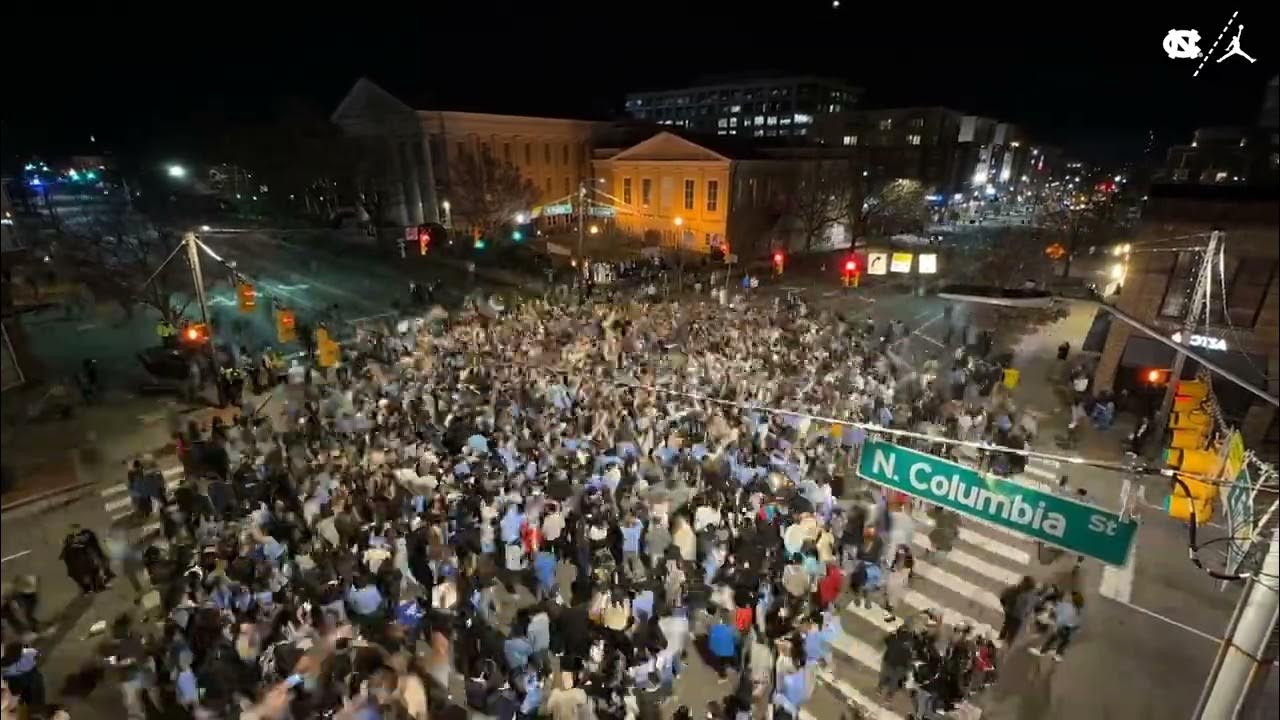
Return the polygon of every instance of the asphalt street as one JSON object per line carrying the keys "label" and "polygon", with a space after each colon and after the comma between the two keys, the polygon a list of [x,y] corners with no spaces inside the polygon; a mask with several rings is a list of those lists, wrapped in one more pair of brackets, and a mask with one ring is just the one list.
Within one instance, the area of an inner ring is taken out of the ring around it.
{"label": "asphalt street", "polygon": [[[1090,561],[1083,564],[1078,587],[1086,593],[1085,625],[1061,664],[1025,653],[1025,642],[1002,653],[999,682],[975,700],[970,716],[1001,720],[1100,718],[1147,719],[1185,717],[1194,703],[1217,647],[1214,639],[1225,627],[1237,590],[1223,590],[1186,560],[1185,529],[1147,508],[1133,561],[1118,574]],[[56,627],[41,643],[50,696],[57,698],[65,676],[78,670],[92,653],[88,630],[95,623],[138,608],[137,598],[120,579],[106,593],[83,597],[66,577],[57,555],[68,526],[77,522],[104,535],[113,518],[121,517],[123,469],[114,459],[103,463],[98,491],[44,515],[5,521],[1,530],[4,582],[23,574],[37,574],[42,584],[40,615]],[[337,305],[345,319],[383,313],[405,295],[409,278],[441,277],[451,293],[466,291],[453,268],[414,264],[409,272],[362,249],[346,253],[300,246],[285,239],[263,240],[243,236],[210,237],[210,247],[259,281],[263,294],[284,298],[308,321]],[[965,523],[956,551],[944,560],[922,563],[905,602],[915,610],[938,609],[951,621],[982,629],[1000,623],[995,596],[1024,573],[1044,580],[1065,578],[1071,563],[1041,564],[1034,545],[1025,538],[976,523]],[[806,710],[806,720],[841,719],[853,706],[880,720],[906,718],[906,701],[883,702],[874,693],[884,633],[893,627],[880,609],[846,607],[841,613],[842,630],[834,662],[823,671],[816,695]],[[847,291],[827,288],[807,292],[812,304],[883,323],[892,318],[906,323],[910,334],[893,348],[904,364],[916,366],[946,350],[942,300],[869,289]],[[1081,311],[1074,308],[1068,319],[1025,337],[1014,352],[1027,380],[1014,397],[1043,413],[1040,450],[1052,452],[1052,432],[1065,424],[1046,379],[1057,343],[1087,327]],[[696,660],[679,685],[680,698],[694,708],[732,691],[733,683],[721,683]],[[1087,488],[1095,502],[1118,507],[1123,474],[1073,467],[1070,483]],[[100,688],[87,699],[70,700],[74,718],[119,716],[119,700],[115,688]],[[1027,482],[1052,483],[1061,472],[1062,463],[1035,460],[1023,477]],[[219,312],[234,312],[230,284],[214,284],[213,303]],[[919,518],[918,550],[927,550],[927,525]],[[111,456],[137,452],[124,443]],[[1157,503],[1159,488],[1151,488],[1149,498]]]}

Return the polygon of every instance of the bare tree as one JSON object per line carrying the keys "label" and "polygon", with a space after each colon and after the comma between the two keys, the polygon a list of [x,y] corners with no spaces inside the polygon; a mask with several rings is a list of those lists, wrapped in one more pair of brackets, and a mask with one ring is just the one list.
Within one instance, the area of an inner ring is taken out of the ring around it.
{"label": "bare tree", "polygon": [[896,179],[867,193],[863,187],[859,226],[869,231],[873,229],[884,235],[919,231],[923,229],[927,218],[924,188],[918,180]]}
{"label": "bare tree", "polygon": [[96,298],[117,302],[129,317],[137,305],[153,308],[168,322],[177,323],[179,312],[172,304],[173,294],[186,287],[188,267],[183,258],[176,257],[161,269],[161,265],[178,249],[181,239],[172,232],[145,227],[133,227],[131,222],[118,221],[109,228],[93,227],[70,238],[60,253],[62,263],[73,278],[86,286]]}
{"label": "bare tree", "polygon": [[844,164],[834,162],[810,161],[801,164],[793,180],[786,215],[803,238],[805,251],[812,250],[816,241],[824,236],[830,228],[848,219],[850,184],[848,169]]}
{"label": "bare tree", "polygon": [[491,154],[483,153],[466,153],[456,158],[450,166],[452,213],[454,224],[470,226],[479,236],[485,236],[510,223],[517,213],[527,210],[537,201],[538,189],[510,163],[497,160]]}

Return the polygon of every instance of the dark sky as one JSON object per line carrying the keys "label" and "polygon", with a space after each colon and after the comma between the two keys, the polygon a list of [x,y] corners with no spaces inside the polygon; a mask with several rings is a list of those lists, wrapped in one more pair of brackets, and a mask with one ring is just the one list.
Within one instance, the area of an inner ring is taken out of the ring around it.
{"label": "dark sky", "polygon": [[[90,133],[112,148],[136,149],[158,142],[174,148],[196,141],[193,122],[210,115],[249,119],[266,115],[286,97],[301,98],[328,112],[363,74],[420,107],[604,118],[617,114],[627,90],[677,86],[711,74],[769,71],[826,74],[865,88],[864,106],[940,104],[1021,123],[1037,138],[1088,156],[1122,157],[1139,154],[1146,129],[1157,129],[1161,145],[1184,141],[1198,125],[1252,123],[1267,79],[1277,72],[1274,14],[1259,4],[1124,12],[1117,3],[952,3],[961,10],[935,10],[932,3],[881,3],[875,8],[849,0],[833,11],[828,0],[751,5],[710,1],[605,3],[453,3],[450,10],[437,0],[421,11],[376,2],[331,14],[317,2],[280,18],[261,15],[276,3],[169,5],[169,14],[111,10],[76,13],[57,3],[50,10],[6,9],[3,140],[5,160],[42,147],[48,155],[86,149]],[[1236,6],[1246,27],[1242,45],[1258,62],[1233,59],[1191,78],[1197,61],[1167,59],[1160,42],[1170,28],[1198,28],[1206,49]]]}

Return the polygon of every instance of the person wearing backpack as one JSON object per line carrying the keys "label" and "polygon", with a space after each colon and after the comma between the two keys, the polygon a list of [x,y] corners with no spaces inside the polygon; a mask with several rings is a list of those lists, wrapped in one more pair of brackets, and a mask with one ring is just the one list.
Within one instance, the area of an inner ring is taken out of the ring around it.
{"label": "person wearing backpack", "polygon": [[1022,626],[1025,619],[1035,604],[1037,597],[1035,582],[1030,576],[1024,576],[1019,582],[1006,588],[999,597],[1004,616],[998,639],[1003,643],[1010,644],[1015,640]]}

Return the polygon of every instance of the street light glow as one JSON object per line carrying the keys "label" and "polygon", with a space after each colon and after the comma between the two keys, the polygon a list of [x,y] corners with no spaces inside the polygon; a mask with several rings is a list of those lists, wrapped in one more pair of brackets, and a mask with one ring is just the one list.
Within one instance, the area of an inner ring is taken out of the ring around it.
{"label": "street light glow", "polygon": [[[515,215],[515,222],[518,224],[524,224],[527,220],[525,213],[521,212]],[[447,201],[446,206],[447,208]]]}
{"label": "street light glow", "polygon": [[183,166],[176,164],[172,164],[167,167],[167,173],[169,177],[177,179],[183,178],[187,175],[187,171]]}
{"label": "street light glow", "polygon": [[682,226],[684,223],[683,217],[678,216],[674,218],[674,224],[678,227]]}
{"label": "street light glow", "polygon": [[589,226],[588,230],[590,234],[594,235],[599,234],[600,230],[598,226],[594,224]]}

